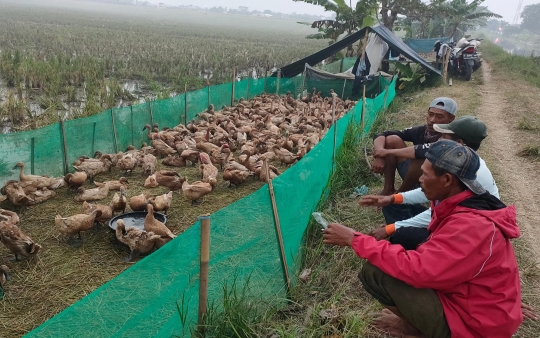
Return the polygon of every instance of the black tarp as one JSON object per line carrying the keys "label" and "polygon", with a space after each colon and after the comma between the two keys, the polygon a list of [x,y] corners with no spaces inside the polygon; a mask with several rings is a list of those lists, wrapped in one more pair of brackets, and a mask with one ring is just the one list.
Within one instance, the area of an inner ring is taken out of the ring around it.
{"label": "black tarp", "polygon": [[[361,39],[365,36],[367,30],[376,34],[389,45],[389,47],[398,51],[403,55],[413,61],[419,64],[430,71],[441,76],[441,72],[432,66],[415,52],[391,31],[382,25],[371,27],[367,27],[340,40],[326,48],[295,62],[281,68],[281,76],[287,78],[293,77],[303,72],[306,63],[312,66],[335,54],[348,46]],[[277,76],[277,71],[271,75],[273,76]]]}

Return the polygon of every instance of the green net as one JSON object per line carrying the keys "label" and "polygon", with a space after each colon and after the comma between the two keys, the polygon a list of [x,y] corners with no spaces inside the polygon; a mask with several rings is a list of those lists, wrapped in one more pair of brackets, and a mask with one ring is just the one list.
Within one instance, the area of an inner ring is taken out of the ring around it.
{"label": "green net", "polygon": [[264,78],[260,78],[258,79],[251,79],[250,82],[250,93],[249,97],[250,99],[261,94],[265,91],[265,85],[266,79]]}
{"label": "green net", "polygon": [[140,104],[132,107],[133,123],[133,146],[140,147],[143,142],[149,143],[149,140],[147,136],[148,130],[143,130],[144,126],[152,124],[152,120],[150,112],[150,103],[146,103]]}
{"label": "green net", "polygon": [[[200,222],[196,224],[163,247],[130,267],[118,276],[29,333],[26,337],[141,337],[188,336],[197,316],[199,269],[199,242]],[[258,190],[211,215],[211,234],[209,280],[209,301],[219,303],[222,296],[221,287],[226,284],[242,285],[249,280],[249,293],[263,299],[284,301],[286,295],[284,279],[268,186],[264,185]],[[351,121],[359,123],[363,105],[359,102],[349,113],[340,119],[305,157],[273,181],[274,189],[283,238],[286,259],[289,272],[295,282],[301,256],[300,249],[309,218],[325,188],[332,170],[332,157],[334,146],[334,129],[336,133],[336,146],[341,145],[347,127]],[[384,92],[374,99],[367,99],[364,119],[367,130],[386,100],[388,106],[395,94],[393,81],[386,96]]]}
{"label": "green net", "polygon": [[246,99],[247,97],[248,83],[248,79],[243,79],[243,80],[235,82],[235,93],[234,98],[237,102],[238,101],[242,98]]}
{"label": "green net", "polygon": [[125,106],[127,107],[115,108],[113,111],[118,145],[118,149],[121,151],[125,150],[128,146],[134,144],[134,132],[133,132],[135,128],[133,124],[132,106]]}
{"label": "green net", "polygon": [[215,85],[210,87],[210,94],[211,102],[214,106],[216,110],[220,110],[224,106],[231,106],[232,87],[230,83],[225,83],[227,84]]}
{"label": "green net", "polygon": [[184,108],[183,102],[181,105],[180,100],[176,97],[170,99],[155,101],[151,102],[153,122],[158,124],[160,130],[167,127],[172,128],[178,125],[183,119],[185,112],[182,108]]}
{"label": "green net", "polygon": [[95,151],[100,151],[104,153],[115,153],[117,150],[115,144],[114,130],[113,130],[111,110],[108,110],[86,118],[67,121],[65,123],[68,163],[71,164],[82,155],[92,157]]}
{"label": "green net", "polygon": [[193,92],[188,92],[187,95],[188,115],[187,113],[188,121],[196,118],[199,113],[204,111],[209,107],[208,98],[208,88],[204,88]]}

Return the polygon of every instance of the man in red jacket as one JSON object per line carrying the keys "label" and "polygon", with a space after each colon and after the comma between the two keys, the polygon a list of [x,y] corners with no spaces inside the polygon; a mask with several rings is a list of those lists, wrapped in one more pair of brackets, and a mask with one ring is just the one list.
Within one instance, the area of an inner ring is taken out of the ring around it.
{"label": "man in red jacket", "polygon": [[373,321],[376,326],[398,337],[471,337],[510,338],[522,322],[519,275],[514,251],[510,240],[519,236],[515,208],[505,206],[501,201],[487,193],[476,180],[476,173],[479,167],[479,156],[472,150],[453,141],[443,140],[435,143],[430,147],[423,165],[420,183],[425,194],[432,203],[432,220],[428,228],[430,234],[429,239],[414,250],[405,251],[401,245],[393,245],[386,241],[380,241],[339,224],[330,224],[324,232],[324,243],[352,247],[358,256],[367,260],[359,276],[365,290],[387,308]]}

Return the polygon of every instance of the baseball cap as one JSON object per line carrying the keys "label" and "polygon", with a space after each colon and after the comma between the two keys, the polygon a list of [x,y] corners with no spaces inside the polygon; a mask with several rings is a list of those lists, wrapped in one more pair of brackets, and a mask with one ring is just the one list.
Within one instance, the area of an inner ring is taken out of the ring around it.
{"label": "baseball cap", "polygon": [[449,124],[434,124],[433,129],[439,133],[454,134],[468,143],[481,143],[487,136],[487,128],[484,122],[473,116],[463,116],[457,118]]}
{"label": "baseball cap", "polygon": [[487,191],[480,185],[476,179],[477,172],[480,166],[480,160],[478,155],[473,150],[454,141],[448,140],[441,140],[432,144],[427,152],[426,157],[433,165],[445,170],[454,175],[470,189],[474,194],[482,194]]}
{"label": "baseball cap", "polygon": [[436,108],[441,109],[452,115],[456,115],[458,107],[457,108],[457,104],[453,99],[446,97],[440,97],[433,100],[430,105],[429,108]]}

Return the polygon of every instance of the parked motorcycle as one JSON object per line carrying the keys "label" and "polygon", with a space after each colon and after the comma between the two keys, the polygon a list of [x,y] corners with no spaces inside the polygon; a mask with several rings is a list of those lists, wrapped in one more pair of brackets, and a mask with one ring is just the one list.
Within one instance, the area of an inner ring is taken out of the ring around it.
{"label": "parked motorcycle", "polygon": [[477,51],[477,48],[480,44],[481,39],[476,39],[466,40],[462,39],[454,46],[450,55],[449,66],[449,71],[455,75],[460,75],[465,81],[469,81],[471,79],[472,73],[481,67],[482,63],[480,59],[481,53]]}

